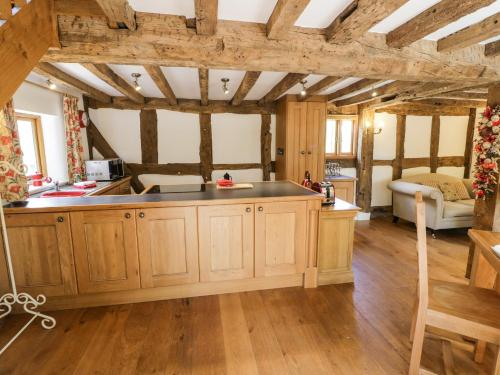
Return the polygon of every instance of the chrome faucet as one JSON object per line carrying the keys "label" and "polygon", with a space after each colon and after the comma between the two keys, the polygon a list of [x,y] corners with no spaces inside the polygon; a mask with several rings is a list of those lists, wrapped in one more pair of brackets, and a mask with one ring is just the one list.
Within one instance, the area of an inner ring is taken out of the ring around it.
{"label": "chrome faucet", "polygon": [[60,191],[60,184],[59,180],[55,180],[54,182],[54,186],[56,191]]}

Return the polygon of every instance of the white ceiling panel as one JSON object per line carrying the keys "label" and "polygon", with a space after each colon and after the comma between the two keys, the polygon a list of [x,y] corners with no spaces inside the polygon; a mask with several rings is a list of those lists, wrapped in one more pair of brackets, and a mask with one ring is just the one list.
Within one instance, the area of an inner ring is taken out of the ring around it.
{"label": "white ceiling panel", "polygon": [[[245,71],[229,70],[225,70],[209,69],[209,100],[228,100],[232,98],[237,90],[245,74]],[[222,78],[228,78],[229,80],[228,84],[229,94],[225,95],[222,88],[223,85]]]}
{"label": "white ceiling panel", "polygon": [[[312,74],[308,76],[307,76],[305,80],[307,81],[305,85],[306,85],[306,89],[310,87],[321,80],[322,79],[326,77],[326,75],[320,75]],[[284,95],[288,94],[292,94],[295,95],[299,94],[302,89],[302,84],[298,83],[285,93]]]}
{"label": "white ceiling panel", "polygon": [[377,24],[369,30],[370,32],[381,33],[387,33],[395,29],[421,13],[432,6],[441,1],[439,0],[409,0],[402,6],[389,16]]}
{"label": "white ceiling panel", "polygon": [[255,84],[249,92],[245,99],[248,100],[260,100],[264,96],[283,78],[288,74],[284,72],[262,72],[259,78]]}
{"label": "white ceiling panel", "polygon": [[93,87],[100,90],[109,95],[114,96],[123,96],[121,93],[97,77],[86,69],[81,65],[76,63],[55,63],[54,65],[58,68],[66,73],[71,75],[76,78]]}
{"label": "white ceiling panel", "polygon": [[[254,0],[250,1],[246,0],[218,0],[218,18],[220,19],[249,22],[266,23],[271,15],[278,0]],[[181,0],[186,1],[188,0]]]}
{"label": "white ceiling panel", "polygon": [[486,44],[494,42],[500,40],[500,34],[499,36],[493,37],[489,39],[485,40],[484,41],[479,43],[480,44]]}
{"label": "white ceiling panel", "polygon": [[129,4],[137,11],[141,12],[154,13],[170,14],[184,16],[188,18],[195,18],[194,0],[129,0]]}
{"label": "white ceiling panel", "polygon": [[192,99],[200,99],[200,94],[198,72],[198,68],[178,67],[163,67],[161,68],[177,98]]}
{"label": "white ceiling panel", "polygon": [[307,7],[295,23],[296,26],[314,28],[327,28],[331,23],[353,0],[311,0]]}
{"label": "white ceiling panel", "polygon": [[164,98],[164,96],[158,88],[152,79],[148,74],[143,66],[139,65],[123,65],[107,64],[114,72],[120,76],[132,86],[134,79],[131,75],[133,73],[140,73],[142,77],[139,77],[138,82],[142,89],[139,91],[141,95],[147,97]]}
{"label": "white ceiling panel", "polygon": [[334,92],[344,88],[352,84],[361,80],[362,78],[353,77],[349,77],[338,83],[328,88],[320,93],[322,95],[326,95]]}

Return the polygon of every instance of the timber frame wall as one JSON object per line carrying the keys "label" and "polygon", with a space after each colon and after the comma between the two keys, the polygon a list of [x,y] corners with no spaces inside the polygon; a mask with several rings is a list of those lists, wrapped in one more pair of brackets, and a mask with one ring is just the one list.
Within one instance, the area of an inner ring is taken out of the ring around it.
{"label": "timber frame wall", "polygon": [[[262,163],[227,164],[213,164],[211,113],[199,112],[200,136],[199,163],[178,163],[158,164],[158,134],[156,109],[149,108],[140,110],[140,136],[142,163],[127,163],[125,167],[126,173],[132,176],[132,186],[137,194],[145,189],[138,177],[144,174],[177,175],[188,175],[201,176],[205,182],[211,181],[213,170],[220,170],[263,169],[263,181],[270,181],[271,175],[274,170],[274,166],[271,160],[271,147],[272,135],[270,131],[271,121],[271,113],[261,113],[261,144],[260,149]],[[118,158],[119,156],[101,134],[93,122],[89,121],[87,128],[87,139],[90,159],[93,159],[93,151],[94,147],[104,158]],[[84,95],[84,107],[89,117],[88,108],[103,108]]]}

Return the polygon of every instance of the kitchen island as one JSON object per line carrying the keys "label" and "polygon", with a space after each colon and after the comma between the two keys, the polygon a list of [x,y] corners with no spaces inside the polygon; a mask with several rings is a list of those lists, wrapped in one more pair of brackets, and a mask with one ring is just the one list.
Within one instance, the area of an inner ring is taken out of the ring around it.
{"label": "kitchen island", "polygon": [[[44,309],[57,309],[116,304],[252,290],[293,286],[316,287],[318,283],[318,259],[330,259],[318,253],[318,230],[322,196],[291,182],[253,182],[253,189],[231,190],[218,190],[214,184],[193,185],[191,191],[135,195],[82,197],[78,198],[34,198],[22,203],[6,205],[5,211],[15,273],[19,289],[33,294],[42,293],[50,297]],[[353,212],[353,206],[340,204],[330,214],[339,216],[339,230],[343,229],[342,218],[352,221],[353,215],[345,215],[345,211]],[[8,284],[3,256],[0,260],[0,284],[4,290]]]}

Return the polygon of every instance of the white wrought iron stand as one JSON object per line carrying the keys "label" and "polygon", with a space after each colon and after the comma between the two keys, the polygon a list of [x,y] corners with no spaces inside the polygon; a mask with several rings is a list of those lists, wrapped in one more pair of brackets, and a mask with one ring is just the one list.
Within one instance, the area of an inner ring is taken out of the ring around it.
{"label": "white wrought iron stand", "polygon": [[[12,289],[12,293],[4,294],[0,299],[0,319],[5,317],[11,313],[13,305],[18,304],[23,306],[24,311],[33,316],[0,350],[1,356],[6,350],[28,327],[36,318],[40,317],[42,327],[46,329],[51,329],[55,327],[57,321],[52,317],[33,310],[46,303],[46,297],[42,294],[34,297],[27,293],[18,293],[15,280],[6,225],[3,207],[3,199],[0,199],[0,213],[4,246],[5,254],[7,262],[7,266]],[[4,176],[11,169],[20,174],[25,172],[26,166],[20,164],[16,166],[4,161],[0,161],[0,176]]]}

